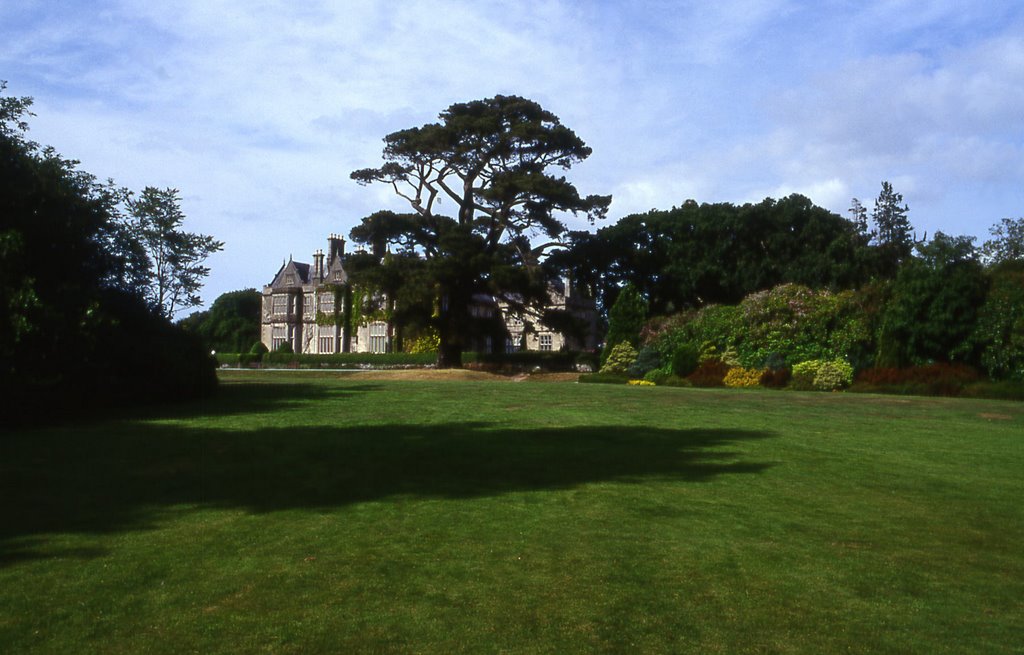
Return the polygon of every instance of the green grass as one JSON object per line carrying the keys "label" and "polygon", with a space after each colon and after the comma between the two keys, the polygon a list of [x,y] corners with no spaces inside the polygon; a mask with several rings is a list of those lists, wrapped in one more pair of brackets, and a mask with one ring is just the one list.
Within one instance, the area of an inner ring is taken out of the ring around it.
{"label": "green grass", "polygon": [[0,434],[0,653],[44,653],[385,653],[1021,653],[1024,635],[1024,405],[1000,401],[508,382],[382,381],[351,374],[226,373],[219,398],[186,406],[138,411],[118,419]]}

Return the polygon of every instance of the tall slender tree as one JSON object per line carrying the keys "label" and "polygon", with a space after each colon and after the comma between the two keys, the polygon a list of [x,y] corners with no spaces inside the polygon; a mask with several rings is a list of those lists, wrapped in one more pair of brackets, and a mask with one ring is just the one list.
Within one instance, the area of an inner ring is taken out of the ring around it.
{"label": "tall slender tree", "polygon": [[211,236],[181,231],[185,216],[180,207],[179,190],[171,188],[161,189],[147,186],[138,198],[129,198],[127,202],[135,238],[144,250],[146,268],[149,275],[149,282],[143,293],[152,307],[168,318],[172,318],[177,312],[202,304],[199,292],[210,269],[203,264],[210,255],[222,249],[224,244]]}
{"label": "tall slender tree", "polygon": [[879,273],[884,277],[890,278],[895,276],[901,264],[911,256],[914,246],[913,229],[908,217],[909,208],[904,202],[902,194],[896,192],[888,181],[883,181],[881,191],[875,202],[871,217],[873,225],[872,237],[877,248],[879,263]]}

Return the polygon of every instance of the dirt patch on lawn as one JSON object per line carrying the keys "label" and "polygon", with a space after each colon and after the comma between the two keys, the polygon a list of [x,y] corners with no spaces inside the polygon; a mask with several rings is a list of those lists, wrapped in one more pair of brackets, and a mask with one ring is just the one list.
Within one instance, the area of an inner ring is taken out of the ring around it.
{"label": "dirt patch on lawn", "polygon": [[1014,416],[1004,414],[992,413],[980,413],[978,416],[983,419],[990,420],[1012,420]]}

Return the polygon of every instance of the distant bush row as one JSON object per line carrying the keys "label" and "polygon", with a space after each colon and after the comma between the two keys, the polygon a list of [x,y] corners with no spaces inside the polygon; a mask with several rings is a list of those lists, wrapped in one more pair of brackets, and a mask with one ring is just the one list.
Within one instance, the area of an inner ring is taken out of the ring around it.
{"label": "distant bush row", "polygon": [[660,369],[651,369],[640,378],[632,375],[637,369],[623,371],[602,369],[599,373],[580,375],[579,383],[616,384],[636,384],[638,379],[658,386],[754,388],[784,389],[808,391],[836,391],[844,389],[849,392],[980,398],[1004,400],[1024,400],[1024,381],[988,381],[977,369],[963,365],[939,364],[902,368],[871,368],[862,370],[855,377],[851,366],[842,360],[809,360],[791,368],[761,369],[732,366],[712,358],[703,360],[689,375],[682,376]]}
{"label": "distant bush row", "polygon": [[[437,358],[437,352],[415,353],[348,353],[326,354],[297,354],[289,352],[257,352],[255,346],[252,353],[216,353],[218,365],[222,367],[245,368],[271,368],[334,369],[424,367],[435,365]],[[581,366],[592,370],[596,369],[597,355],[589,353],[523,351],[507,354],[473,353],[463,353],[463,362],[473,368],[495,371],[541,369],[547,371],[575,371]]]}

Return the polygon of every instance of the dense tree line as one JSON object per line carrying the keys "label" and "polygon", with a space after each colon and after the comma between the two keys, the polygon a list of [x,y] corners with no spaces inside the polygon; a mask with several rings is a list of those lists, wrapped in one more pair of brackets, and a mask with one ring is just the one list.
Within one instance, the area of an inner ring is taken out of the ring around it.
{"label": "dense tree line", "polygon": [[570,235],[570,247],[551,256],[549,265],[572,271],[578,283],[586,285],[606,309],[612,306],[619,289],[631,284],[647,299],[652,313],[663,314],[713,303],[735,303],[752,292],[788,282],[833,289],[855,288],[872,278],[883,266],[881,249],[874,245],[866,223],[860,224],[814,205],[807,197],[793,195],[780,200],[767,199],[757,204],[735,205],[727,203],[699,204],[691,200],[679,207],[631,215],[594,233],[576,231]]}
{"label": "dense tree line", "polygon": [[[152,212],[177,209],[175,202],[140,208],[128,192],[78,169],[76,163],[26,138],[31,99],[0,96],[0,357],[0,388],[9,407],[20,407],[19,416],[30,421],[33,413],[98,403],[129,402],[198,395],[215,385],[212,362],[200,343],[169,322],[173,306],[152,295],[152,283],[161,276],[166,286],[183,288],[185,305],[196,299],[190,286],[181,287],[182,265],[195,275],[195,261],[186,262],[181,248],[168,247],[164,272],[154,275],[151,245],[145,237],[163,231],[166,246],[182,233],[173,225],[153,226]],[[203,240],[204,247],[220,248],[214,240]],[[174,200],[175,191],[166,190],[163,200]]]}

